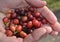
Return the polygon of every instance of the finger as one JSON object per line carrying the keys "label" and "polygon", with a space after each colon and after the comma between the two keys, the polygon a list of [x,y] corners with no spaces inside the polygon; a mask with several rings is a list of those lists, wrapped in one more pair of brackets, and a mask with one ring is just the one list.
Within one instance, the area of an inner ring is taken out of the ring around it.
{"label": "finger", "polygon": [[47,24],[43,25],[41,25],[43,26],[41,27],[46,29],[46,33],[48,34],[52,32],[52,27]]}
{"label": "finger", "polygon": [[37,7],[41,7],[40,8],[46,5],[46,1],[38,0],[26,0],[26,2],[33,6]]}
{"label": "finger", "polygon": [[42,27],[41,28],[34,30],[31,35],[32,35],[32,37],[36,40],[40,39],[40,37],[44,35],[46,33],[46,29]]}
{"label": "finger", "polygon": [[21,38],[17,38],[18,40],[18,42],[23,42],[23,39]]}
{"label": "finger", "polygon": [[52,31],[50,34],[53,36],[57,36],[58,34],[58,32],[56,31]]}
{"label": "finger", "polygon": [[54,23],[56,24],[51,25],[54,30],[60,32],[60,23],[58,22]]}
{"label": "finger", "polygon": [[5,32],[3,21],[2,22],[3,17],[4,17],[6,16],[2,13],[0,13],[0,32]]}
{"label": "finger", "polygon": [[47,19],[49,23],[54,24],[57,22],[57,19],[53,12],[49,9],[47,9],[49,8],[45,6],[42,8],[38,8],[37,10]]}
{"label": "finger", "polygon": [[34,42],[35,41],[31,34],[30,34],[25,38],[24,38],[23,42]]}

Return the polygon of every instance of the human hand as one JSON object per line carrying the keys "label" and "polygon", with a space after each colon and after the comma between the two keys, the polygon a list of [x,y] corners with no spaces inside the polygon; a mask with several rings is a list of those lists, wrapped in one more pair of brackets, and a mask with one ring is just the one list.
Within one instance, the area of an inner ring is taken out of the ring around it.
{"label": "human hand", "polygon": [[[60,32],[59,27],[60,29],[59,24],[56,24],[57,23],[58,23],[55,18],[56,18],[55,15],[51,15],[54,14],[50,11],[48,11],[50,10],[45,8],[47,7],[42,7],[44,8],[40,8],[36,9],[41,12],[44,17],[45,15],[45,18],[49,21],[50,25],[44,25],[40,28],[33,31],[32,34],[30,34],[25,38],[24,39],[20,38],[16,38],[15,36],[13,37],[6,37],[6,35],[4,33],[5,30],[3,29],[4,27],[2,22],[2,18],[4,17],[1,17],[1,22],[0,20],[1,25],[0,23],[1,28],[0,26],[1,30],[0,31],[1,31],[0,35],[1,33],[0,40],[2,42],[29,42],[27,41],[31,42],[35,42],[35,41],[40,39],[38,38],[41,38],[44,34],[49,33],[47,34],[51,33],[53,35],[57,35],[58,33],[59,30]],[[49,14],[52,14],[47,16],[46,14],[48,13],[45,11],[41,11],[43,10],[47,10]],[[56,30],[51,30],[53,29],[49,26],[52,25],[52,27],[56,28],[54,29]],[[52,16],[54,19],[54,20],[50,17]],[[49,18],[46,17],[50,16],[49,17]],[[53,20],[53,22],[50,21]],[[55,29],[58,28],[58,30]],[[5,15],[1,15],[3,16]],[[38,6],[39,6],[39,5],[38,4]],[[39,9],[40,9],[41,10],[39,10]],[[55,26],[54,24],[55,23]],[[58,26],[57,27],[57,25],[58,25]],[[4,40],[3,41],[3,39],[4,39]]]}
{"label": "human hand", "polygon": [[[15,36],[11,37],[7,37],[4,33],[5,32],[4,27],[2,20],[2,19],[4,16],[5,15],[0,13],[1,14],[0,19],[0,24],[1,22],[0,27],[0,42],[26,42],[30,41],[31,42],[36,42],[34,41],[39,40],[40,37],[40,40],[42,36],[46,34],[50,34],[50,33],[53,35],[57,35],[59,33],[55,31],[52,31],[52,29],[49,25],[45,24],[47,25],[42,25],[42,27],[38,29],[36,29],[30,34],[25,38],[24,39],[20,38],[16,38]],[[3,17],[2,18],[2,16],[3,16]],[[51,33],[51,32],[52,32],[53,33]]]}

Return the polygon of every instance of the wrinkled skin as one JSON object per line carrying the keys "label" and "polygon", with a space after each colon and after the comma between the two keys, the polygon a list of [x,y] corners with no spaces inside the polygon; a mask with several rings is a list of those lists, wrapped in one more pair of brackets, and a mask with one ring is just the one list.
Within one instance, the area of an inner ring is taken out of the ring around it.
{"label": "wrinkled skin", "polygon": [[[37,40],[39,40],[42,36],[46,34],[50,34],[55,36],[56,34],[57,36],[59,31],[60,33],[60,26],[59,22],[58,22],[56,17],[52,11],[47,8],[49,7],[45,6],[46,4],[46,2],[41,0],[12,0],[14,1],[10,0],[0,0],[0,12],[3,12],[1,13],[0,14],[0,42],[29,42],[27,41],[32,42],[37,42]],[[43,16],[48,20],[50,24],[48,25],[49,24],[43,25],[42,26],[42,27],[38,29],[36,29],[30,34],[25,38],[24,39],[20,38],[16,38],[15,36],[11,37],[7,37],[4,33],[5,32],[4,27],[4,25],[2,21],[2,18],[5,17],[4,13],[5,13],[10,9],[22,7],[27,7],[28,6],[31,5],[35,7],[37,7],[37,12],[38,10],[41,14],[42,13]]]}

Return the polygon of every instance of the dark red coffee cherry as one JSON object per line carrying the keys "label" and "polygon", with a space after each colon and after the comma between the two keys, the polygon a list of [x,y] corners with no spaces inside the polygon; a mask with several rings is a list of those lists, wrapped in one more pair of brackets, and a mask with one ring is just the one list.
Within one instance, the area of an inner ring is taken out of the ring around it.
{"label": "dark red coffee cherry", "polygon": [[44,24],[47,24],[47,20],[44,18],[40,21]]}
{"label": "dark red coffee cherry", "polygon": [[20,25],[19,24],[16,28],[17,33],[18,32],[22,31],[22,26]]}
{"label": "dark red coffee cherry", "polygon": [[32,13],[28,14],[28,20],[33,20],[34,16],[33,18],[33,15],[30,14]]}

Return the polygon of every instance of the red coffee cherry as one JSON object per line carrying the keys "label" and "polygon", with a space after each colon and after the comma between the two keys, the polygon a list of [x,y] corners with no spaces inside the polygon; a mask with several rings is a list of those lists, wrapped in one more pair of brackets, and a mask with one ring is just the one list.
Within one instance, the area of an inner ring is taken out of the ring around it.
{"label": "red coffee cherry", "polygon": [[35,10],[34,15],[35,17],[39,17],[40,16],[40,12],[36,11]]}
{"label": "red coffee cherry", "polygon": [[36,28],[40,28],[41,24],[38,20],[34,19],[32,22],[33,24]]}
{"label": "red coffee cherry", "polygon": [[22,32],[22,27],[23,26],[19,25],[16,27],[16,31],[20,32],[21,30]]}
{"label": "red coffee cherry", "polygon": [[4,17],[3,20],[4,23],[8,23],[8,18],[6,17]]}
{"label": "red coffee cherry", "polygon": [[25,38],[27,35],[24,31],[21,31],[20,34],[21,37]]}
{"label": "red coffee cherry", "polygon": [[13,35],[12,31],[8,30],[6,30],[5,33],[7,36],[12,36]]}
{"label": "red coffee cherry", "polygon": [[25,22],[29,19],[28,18],[27,16],[22,16],[22,21]]}
{"label": "red coffee cherry", "polygon": [[29,21],[27,24],[27,27],[31,29],[33,25],[32,22],[33,21]]}
{"label": "red coffee cherry", "polygon": [[10,30],[14,32],[16,29],[14,25],[12,23],[10,26]]}

